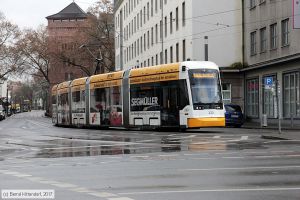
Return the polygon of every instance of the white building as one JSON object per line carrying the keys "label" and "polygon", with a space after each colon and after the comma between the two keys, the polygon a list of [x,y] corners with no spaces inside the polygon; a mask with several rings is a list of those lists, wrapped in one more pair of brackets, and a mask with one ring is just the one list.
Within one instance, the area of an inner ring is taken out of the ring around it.
{"label": "white building", "polygon": [[7,81],[4,81],[0,80],[0,99],[5,98],[6,98],[7,94]]}
{"label": "white building", "polygon": [[[229,66],[234,63],[243,62],[242,45],[243,38],[242,23],[242,1],[238,0],[219,0],[217,1],[205,0],[115,0],[115,36],[116,70],[149,66],[164,63],[169,63],[187,60],[205,60],[205,42],[208,42],[208,59],[223,67]],[[209,40],[204,40],[206,35]]]}

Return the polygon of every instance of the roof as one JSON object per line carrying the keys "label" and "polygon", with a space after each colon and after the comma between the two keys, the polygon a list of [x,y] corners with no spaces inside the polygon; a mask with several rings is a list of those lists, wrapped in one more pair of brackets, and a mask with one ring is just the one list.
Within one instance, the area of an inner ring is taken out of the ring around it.
{"label": "roof", "polygon": [[179,68],[180,64],[178,63],[174,63],[170,64],[166,64],[149,67],[134,69],[131,70],[130,74],[130,78],[135,77],[143,76],[154,75],[160,74],[169,73],[179,72]]}
{"label": "roof", "polygon": [[73,80],[70,86],[73,87],[83,85],[85,85],[87,78],[88,77],[84,77],[82,78],[81,78]]}
{"label": "roof", "polygon": [[91,83],[93,83],[105,81],[115,80],[122,79],[123,75],[123,72],[125,71],[119,71],[117,72],[113,72],[104,74],[100,74],[92,76],[91,75],[90,82]]}
{"label": "roof", "polygon": [[46,19],[53,19],[51,20],[58,19],[78,19],[87,18],[88,14],[83,11],[75,2],[73,2],[59,12],[53,15],[47,16]]}

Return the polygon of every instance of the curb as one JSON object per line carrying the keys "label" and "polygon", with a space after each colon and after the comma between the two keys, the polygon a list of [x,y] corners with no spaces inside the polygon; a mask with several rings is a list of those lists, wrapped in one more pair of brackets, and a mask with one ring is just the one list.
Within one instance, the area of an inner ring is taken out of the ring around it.
{"label": "curb", "polygon": [[279,140],[290,140],[290,139],[282,137],[276,136],[265,135],[261,135],[261,138],[264,139]]}
{"label": "curb", "polygon": [[[256,127],[252,126],[254,127],[250,126],[243,126],[240,128],[249,129],[254,129],[269,130],[278,130],[278,127],[262,127],[258,126]],[[283,127],[282,130],[295,131],[299,130],[300,132],[300,128],[296,127],[298,128],[287,128]]]}

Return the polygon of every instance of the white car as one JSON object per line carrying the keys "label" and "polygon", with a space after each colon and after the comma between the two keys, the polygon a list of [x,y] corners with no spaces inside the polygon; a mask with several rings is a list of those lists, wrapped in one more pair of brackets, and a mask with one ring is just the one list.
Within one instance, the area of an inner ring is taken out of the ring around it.
{"label": "white car", "polygon": [[2,105],[0,105],[0,121],[4,120],[5,118],[5,113],[4,109]]}

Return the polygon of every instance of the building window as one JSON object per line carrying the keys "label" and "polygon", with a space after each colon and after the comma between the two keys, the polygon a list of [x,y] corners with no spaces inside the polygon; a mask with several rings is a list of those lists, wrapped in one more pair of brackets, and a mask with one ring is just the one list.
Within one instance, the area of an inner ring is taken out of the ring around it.
{"label": "building window", "polygon": [[182,51],[183,61],[186,61],[186,42],[184,39],[182,42]]}
{"label": "building window", "polygon": [[143,37],[141,35],[140,40],[140,45],[141,43],[140,49],[142,55],[143,49]]}
{"label": "building window", "polygon": [[157,1],[159,0],[155,0],[155,10],[156,14],[158,10],[158,2]]}
{"label": "building window", "polygon": [[300,117],[300,95],[299,78],[300,80],[299,72],[290,72],[292,73],[287,73],[283,75],[283,116],[286,118],[296,117]]}
{"label": "building window", "polygon": [[165,37],[167,37],[167,17],[165,17]]}
{"label": "building window", "polygon": [[158,65],[158,54],[156,54],[156,65]]}
{"label": "building window", "polygon": [[163,64],[163,52],[160,52],[160,64]]}
{"label": "building window", "polygon": [[173,16],[171,15],[173,15],[171,11],[170,16],[170,34],[172,34],[173,30]]}
{"label": "building window", "polygon": [[176,22],[176,30],[180,29],[179,28],[179,18],[178,20],[179,16],[178,11],[178,6],[176,9],[176,17],[175,15],[176,19],[175,18]]}
{"label": "building window", "polygon": [[140,20],[139,16],[139,12],[137,15],[137,30],[139,30],[139,18]]}
{"label": "building window", "polygon": [[161,19],[160,21],[160,39],[162,42],[163,34],[163,23]]}
{"label": "building window", "polygon": [[144,34],[144,51],[146,51],[146,34]]}
{"label": "building window", "polygon": [[260,52],[262,53],[266,51],[267,47],[267,42],[266,31],[266,27],[265,27],[261,29],[260,30]]}
{"label": "building window", "polygon": [[167,60],[168,56],[168,53],[166,48],[165,53],[165,64],[169,63],[168,62],[168,58]]}
{"label": "building window", "polygon": [[154,30],[152,26],[151,31],[151,46],[153,46],[154,42]]}
{"label": "building window", "polygon": [[136,23],[136,17],[134,17],[134,33],[136,33],[136,26],[137,28]]}
{"label": "building window", "polygon": [[186,19],[185,10],[185,2],[183,2],[182,5],[182,25],[185,26]]}
{"label": "building window", "polygon": [[270,26],[270,49],[276,49],[277,47],[277,25],[276,23],[271,25]]}
{"label": "building window", "polygon": [[151,17],[153,17],[153,0],[151,0]]}
{"label": "building window", "polygon": [[177,43],[176,46],[176,62],[179,62],[179,43]]}
{"label": "building window", "polygon": [[137,55],[139,55],[140,51],[139,50],[140,46],[139,39],[137,41]]}
{"label": "building window", "polygon": [[[263,81],[264,85],[262,86],[263,96],[263,114],[265,114],[269,117],[267,118],[273,118],[277,117],[276,113],[274,108],[278,106],[277,105],[275,101],[275,96],[276,86],[275,82],[276,80],[276,76],[272,75],[274,76],[265,76],[262,81]],[[268,78],[269,80],[271,77],[273,81],[273,85],[270,85],[270,86],[266,84]]]}
{"label": "building window", "polygon": [[281,22],[282,28],[282,46],[285,46],[289,44],[289,19],[286,19]]}
{"label": "building window", "polygon": [[230,104],[231,102],[231,84],[227,83],[223,83],[222,86],[223,102],[225,104]]}
{"label": "building window", "polygon": [[140,24],[141,28],[143,23],[142,22],[143,17],[143,13],[141,9],[140,12]]}
{"label": "building window", "polygon": [[146,22],[146,7],[144,5],[144,25]]}
{"label": "building window", "polygon": [[158,43],[158,24],[156,24],[155,27],[155,42]]}
{"label": "building window", "polygon": [[255,0],[250,0],[250,9],[255,7],[256,5]]}
{"label": "building window", "polygon": [[150,5],[148,1],[147,6],[147,19],[149,22],[150,16]]}
{"label": "building window", "polygon": [[151,32],[147,31],[147,44],[148,50],[150,47],[150,33]]}
{"label": "building window", "polygon": [[171,46],[170,49],[170,63],[173,63],[173,46]]}
{"label": "building window", "polygon": [[134,45],[134,59],[137,55],[137,45],[135,40]]}
{"label": "building window", "polygon": [[258,117],[259,109],[258,105],[259,99],[259,80],[257,79],[250,79],[252,80],[247,80],[247,100],[247,116],[252,117]]}
{"label": "building window", "polygon": [[255,31],[251,33],[250,34],[250,53],[251,55],[255,55],[256,53],[256,31]]}

